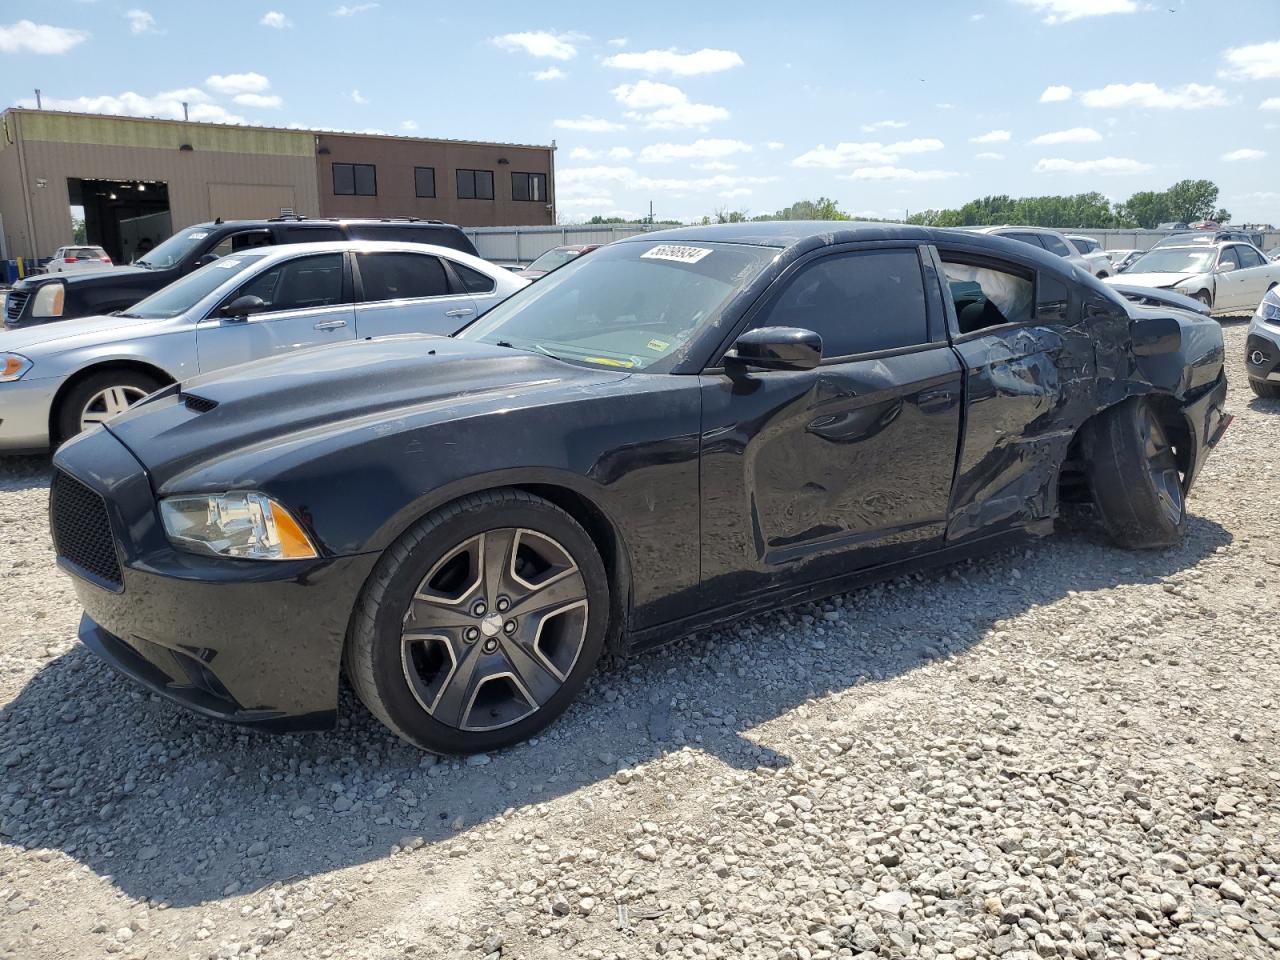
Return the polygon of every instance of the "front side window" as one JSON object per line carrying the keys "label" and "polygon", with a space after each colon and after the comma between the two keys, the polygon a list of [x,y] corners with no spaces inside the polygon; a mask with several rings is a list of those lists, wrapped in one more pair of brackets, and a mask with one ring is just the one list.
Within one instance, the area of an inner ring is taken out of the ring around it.
{"label": "front side window", "polygon": [[532,201],[545,202],[547,198],[546,183],[546,175],[541,173],[530,173],[512,172],[512,199],[516,201]]}
{"label": "front side window", "polygon": [[434,167],[415,167],[415,196],[419,198],[436,198],[435,175]]}
{"label": "front side window", "polygon": [[229,234],[208,252],[219,258],[248,249],[269,246],[273,243],[269,230],[259,229]]}
{"label": "front side window", "polygon": [[333,191],[335,195],[376,196],[376,166],[369,164],[337,163],[332,163]]}
{"label": "front side window", "polygon": [[1218,262],[1219,268],[1229,264],[1238,269],[1242,265],[1236,253],[1236,247],[1224,247],[1220,253]]}
{"label": "front side window", "polygon": [[228,281],[262,260],[262,255],[226,257],[209,264],[166,286],[156,293],[131,307],[122,315],[157,319],[175,317],[189,310]]}
{"label": "front side window", "polygon": [[[1034,275],[1031,271],[1003,262],[999,265],[986,259],[967,262],[961,256],[942,252],[945,273],[954,304],[959,333],[965,334],[1005,324],[1029,322],[1032,316],[1034,287]],[[1065,284],[1061,287],[1065,300]]]}
{"label": "front side window", "polygon": [[343,230],[337,227],[315,226],[290,226],[285,228],[285,243],[299,243],[341,241],[346,239]]}
{"label": "front side window", "polygon": [[1041,234],[1041,238],[1047,250],[1054,254],[1064,258],[1072,256],[1073,252],[1067,243],[1060,237],[1050,234]]}
{"label": "front side window", "polygon": [[923,280],[917,252],[913,249],[890,249],[826,256],[801,269],[756,325],[796,327],[816,331],[823,339],[823,358],[840,357],[918,345],[928,341],[926,308]]}
{"label": "front side window", "polygon": [[410,253],[370,253],[358,255],[357,260],[363,284],[363,302],[370,302],[443,296],[451,293],[443,265],[437,257]]}
{"label": "front side window", "polygon": [[494,199],[492,171],[460,169],[457,172],[457,194],[459,199],[469,199],[490,200]]}
{"label": "front side window", "polygon": [[257,296],[263,300],[268,312],[316,308],[342,303],[343,256],[340,252],[297,258],[273,266],[240,287],[230,299],[234,299],[244,296]]}

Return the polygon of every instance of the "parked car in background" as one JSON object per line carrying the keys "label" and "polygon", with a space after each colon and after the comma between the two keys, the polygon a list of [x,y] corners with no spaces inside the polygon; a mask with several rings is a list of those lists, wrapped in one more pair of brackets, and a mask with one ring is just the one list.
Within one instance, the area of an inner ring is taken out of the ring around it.
{"label": "parked car in background", "polygon": [[1162,231],[1169,230],[1178,231],[1182,231],[1190,229],[1189,223],[1179,221],[1177,222],[1168,222],[1157,224],[1156,229]]}
{"label": "parked car in background", "polygon": [[993,227],[963,228],[973,232],[1005,237],[1025,243],[1039,249],[1043,249],[1074,264],[1090,274],[1094,273],[1093,264],[1079,253],[1077,249],[1059,231],[1038,227],[1014,226],[991,226]]}
{"label": "parked car in background", "polygon": [[1096,277],[1101,278],[1112,275],[1115,271],[1111,260],[1096,239],[1082,235],[1066,234],[1065,239],[1071,243],[1091,266],[1091,271]]}
{"label": "parked car in background", "polygon": [[1133,262],[1146,251],[1141,249],[1131,248],[1123,248],[1104,251],[1112,263],[1113,274],[1123,272]]}
{"label": "parked car in background", "polygon": [[1265,252],[1265,256],[1272,261],[1280,261],[1280,246],[1269,249]]}
{"label": "parked car in background", "polygon": [[113,265],[110,257],[102,247],[80,245],[74,246],[60,247],[45,267],[46,273],[55,274],[95,270],[100,270]]}
{"label": "parked car in background", "polygon": [[1183,246],[1199,244],[1209,245],[1229,241],[1248,243],[1256,245],[1258,241],[1253,234],[1243,231],[1221,230],[1207,230],[1206,231],[1179,233],[1160,239],[1152,248],[1172,246]]}
{"label": "parked car in background", "polygon": [[55,457],[50,514],[54,546],[86,612],[79,635],[92,651],[150,689],[210,716],[293,729],[334,724],[342,669],[371,713],[412,745],[446,754],[487,751],[534,735],[569,706],[606,650],[619,656],[740,615],[810,599],[1051,532],[1061,504],[1092,505],[1115,544],[1132,549],[1175,544],[1187,525],[1186,494],[1228,421],[1221,326],[1196,314],[1132,306],[1091,276],[1032,246],[954,230],[826,222],[749,223],[670,230],[613,242],[521,291],[452,338],[361,339],[180,382],[62,447]]}
{"label": "parked car in background", "polygon": [[530,282],[474,256],[449,248],[416,244],[334,242],[257,248],[227,255],[185,276],[122,313],[0,331],[0,452],[42,450],[119,413],[161,386],[205,372],[306,347],[413,332],[449,335]]}
{"label": "parked car in background", "polygon": [[1176,246],[1158,246],[1136,260],[1121,276],[1109,278],[1107,282],[1132,286],[1171,290],[1199,301],[1215,315],[1228,315],[1253,312],[1266,292],[1280,282],[1280,264],[1269,262],[1259,249],[1248,243],[1220,242],[1219,243]]}
{"label": "parked car in background", "polygon": [[215,221],[183,229],[136,260],[132,266],[68,275],[46,275],[20,280],[9,290],[3,321],[9,328],[109,313],[126,308],[195,270],[225,255],[261,247],[283,244],[336,241],[350,239],[429,243],[475,255],[476,250],[459,227],[434,221],[405,218],[369,220],[312,219],[291,217],[265,220]]}
{"label": "parked car in background", "polygon": [[523,269],[516,271],[517,275],[531,280],[540,278],[563,265],[598,248],[600,244],[587,244],[583,245],[566,245],[558,246],[544,253]]}
{"label": "parked car in background", "polygon": [[1252,319],[1247,332],[1245,355],[1246,368],[1251,389],[1259,398],[1280,399],[1280,288],[1272,288],[1265,294]]}

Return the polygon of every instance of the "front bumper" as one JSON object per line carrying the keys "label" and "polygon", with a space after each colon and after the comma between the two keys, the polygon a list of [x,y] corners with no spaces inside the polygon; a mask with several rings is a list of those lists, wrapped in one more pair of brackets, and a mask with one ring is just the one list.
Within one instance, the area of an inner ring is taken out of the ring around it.
{"label": "front bumper", "polygon": [[44,452],[50,447],[50,418],[52,403],[59,387],[63,381],[59,378],[44,378],[31,380],[25,379],[0,384],[0,454]]}
{"label": "front bumper", "polygon": [[1264,321],[1256,315],[1251,322],[1247,332],[1245,355],[1246,370],[1250,379],[1263,381],[1280,382],[1280,324]]}
{"label": "front bumper", "polygon": [[115,590],[62,555],[58,563],[71,574],[77,595],[85,610],[79,637],[90,649],[128,677],[202,715],[279,730],[320,729],[332,726],[336,716],[340,660],[349,618],[361,587],[377,558],[373,554],[292,562],[240,561],[198,556],[174,549],[164,534],[148,476],[128,450],[106,429],[89,431],[60,448],[53,465],[103,497],[118,559],[121,583]]}
{"label": "front bumper", "polygon": [[1210,451],[1219,441],[1234,418],[1226,412],[1227,380],[1224,372],[1213,384],[1183,405],[1183,412],[1189,426],[1193,445],[1184,486],[1189,490]]}

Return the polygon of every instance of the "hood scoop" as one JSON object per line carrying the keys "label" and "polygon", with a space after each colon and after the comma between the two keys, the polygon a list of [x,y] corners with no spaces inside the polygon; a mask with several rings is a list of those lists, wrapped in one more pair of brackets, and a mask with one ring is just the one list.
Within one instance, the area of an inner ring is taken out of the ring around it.
{"label": "hood scoop", "polygon": [[186,407],[190,410],[197,413],[202,413],[210,411],[218,406],[218,401],[188,393],[183,393],[181,396]]}

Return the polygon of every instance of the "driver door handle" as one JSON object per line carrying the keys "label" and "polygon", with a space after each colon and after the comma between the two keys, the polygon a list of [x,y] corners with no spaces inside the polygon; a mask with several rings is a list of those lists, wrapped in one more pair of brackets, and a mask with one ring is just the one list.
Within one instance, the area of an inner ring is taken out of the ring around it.
{"label": "driver door handle", "polygon": [[445,312],[445,316],[450,317],[462,317],[474,312],[474,308],[467,307],[465,308],[457,308]]}
{"label": "driver door handle", "polygon": [[347,326],[347,321],[340,319],[320,322],[314,325],[314,330],[325,331],[337,329]]}

